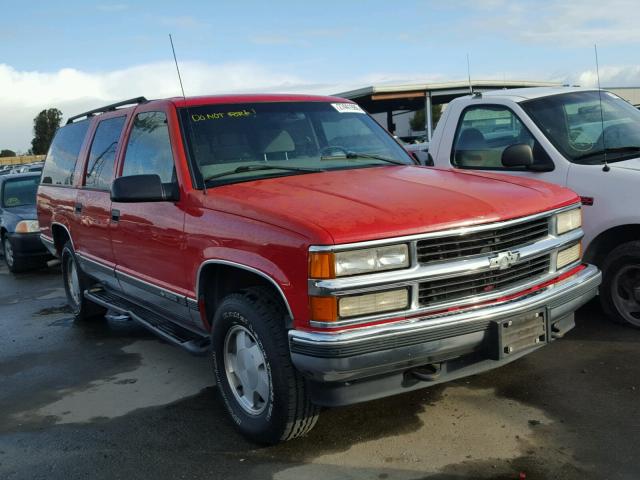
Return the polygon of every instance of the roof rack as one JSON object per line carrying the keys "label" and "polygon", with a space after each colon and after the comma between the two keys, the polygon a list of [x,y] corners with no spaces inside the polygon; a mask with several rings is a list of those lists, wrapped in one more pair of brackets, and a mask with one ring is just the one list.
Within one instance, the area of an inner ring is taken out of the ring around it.
{"label": "roof rack", "polygon": [[144,96],[140,96],[112,104],[99,108],[82,113],[68,118],[67,124],[73,123],[73,121],[78,119],[84,117],[90,118],[96,114],[114,111],[119,107],[130,105],[145,103],[148,101]]}

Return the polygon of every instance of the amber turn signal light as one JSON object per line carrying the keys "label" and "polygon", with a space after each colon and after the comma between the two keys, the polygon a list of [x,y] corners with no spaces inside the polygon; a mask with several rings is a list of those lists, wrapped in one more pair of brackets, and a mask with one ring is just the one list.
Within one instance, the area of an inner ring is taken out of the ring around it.
{"label": "amber turn signal light", "polygon": [[337,301],[336,297],[311,296],[310,298],[311,320],[321,322],[334,322],[338,319],[337,308]]}
{"label": "amber turn signal light", "polygon": [[315,279],[330,279],[335,278],[335,258],[333,253],[329,252],[310,252],[309,257],[309,277]]}

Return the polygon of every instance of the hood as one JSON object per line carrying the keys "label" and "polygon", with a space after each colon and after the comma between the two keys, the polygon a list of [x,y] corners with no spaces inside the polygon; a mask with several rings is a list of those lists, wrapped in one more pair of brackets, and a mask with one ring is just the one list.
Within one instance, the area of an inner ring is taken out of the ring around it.
{"label": "hood", "polygon": [[610,168],[616,168],[628,170],[633,170],[640,171],[640,158],[634,158],[632,159],[626,160],[618,162],[609,163]]}
{"label": "hood", "polygon": [[347,243],[414,234],[511,219],[561,207],[578,201],[577,195],[569,190],[555,185],[513,176],[454,171],[415,166],[383,166],[289,176],[228,185],[210,189],[206,199],[208,207],[272,224],[303,234],[314,244]]}

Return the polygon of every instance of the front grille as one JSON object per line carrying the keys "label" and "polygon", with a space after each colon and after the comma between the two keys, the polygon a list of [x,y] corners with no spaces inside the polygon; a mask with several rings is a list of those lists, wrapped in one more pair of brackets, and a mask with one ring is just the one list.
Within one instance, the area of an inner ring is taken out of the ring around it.
{"label": "front grille", "polygon": [[417,262],[423,263],[502,251],[518,246],[523,246],[534,242],[547,236],[549,232],[549,222],[547,217],[506,227],[485,230],[480,232],[421,240],[417,242]]}
{"label": "front grille", "polygon": [[504,290],[548,273],[550,268],[550,254],[520,262],[505,270],[495,270],[450,278],[423,282],[419,284],[419,305],[424,307],[439,303],[448,302],[469,297],[487,294],[500,290]]}

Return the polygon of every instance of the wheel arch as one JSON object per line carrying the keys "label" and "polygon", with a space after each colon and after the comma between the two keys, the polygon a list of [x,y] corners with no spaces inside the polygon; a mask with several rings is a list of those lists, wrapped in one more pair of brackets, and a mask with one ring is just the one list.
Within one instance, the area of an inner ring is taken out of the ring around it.
{"label": "wheel arch", "polygon": [[[59,257],[66,242],[67,241],[71,241],[73,247],[73,241],[68,227],[58,222],[51,223],[51,230],[53,238],[54,246]],[[74,249],[75,252],[75,246]]]}
{"label": "wheel arch", "polygon": [[248,287],[261,286],[268,288],[283,302],[288,316],[285,327],[288,328],[292,326],[294,317],[288,300],[281,286],[273,277],[262,271],[250,266],[235,262],[224,260],[207,260],[202,263],[198,269],[196,285],[196,292],[202,320],[207,328],[211,328],[210,319],[220,301],[228,294]]}
{"label": "wheel arch", "polygon": [[608,253],[621,244],[640,239],[640,224],[626,224],[613,227],[600,233],[597,237],[592,240],[584,255],[584,260],[597,266],[601,267]]}

